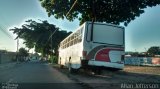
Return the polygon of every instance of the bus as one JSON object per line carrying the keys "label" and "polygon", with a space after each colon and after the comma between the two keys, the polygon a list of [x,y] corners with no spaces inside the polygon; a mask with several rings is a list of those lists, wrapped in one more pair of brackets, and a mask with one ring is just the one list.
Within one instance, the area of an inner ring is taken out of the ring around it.
{"label": "bus", "polygon": [[70,72],[74,72],[81,68],[89,68],[96,69],[100,70],[101,67],[119,69],[117,70],[121,69],[120,70],[124,68],[124,57],[125,51],[124,53],[125,47],[125,39],[124,35],[125,35],[124,31],[124,27],[119,26],[111,24],[106,23],[94,22],[86,22],[83,24],[71,34],[62,41],[60,42],[59,49],[59,53],[58,64],[62,67],[66,66],[69,70]]}

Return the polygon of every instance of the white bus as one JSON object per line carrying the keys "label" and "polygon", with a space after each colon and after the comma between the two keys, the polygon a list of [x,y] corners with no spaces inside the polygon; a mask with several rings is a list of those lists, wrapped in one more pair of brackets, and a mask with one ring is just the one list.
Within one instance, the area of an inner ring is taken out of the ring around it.
{"label": "white bus", "polygon": [[111,24],[101,23],[97,22],[91,23],[93,22],[86,22],[82,25],[74,32],[67,37],[61,42],[60,41],[59,54],[58,65],[59,63],[61,67],[64,66],[68,67],[69,71],[71,72],[75,71],[80,68],[98,68],[105,67],[109,68],[122,69],[124,68],[124,52],[125,48],[124,37],[124,29],[123,27]]}

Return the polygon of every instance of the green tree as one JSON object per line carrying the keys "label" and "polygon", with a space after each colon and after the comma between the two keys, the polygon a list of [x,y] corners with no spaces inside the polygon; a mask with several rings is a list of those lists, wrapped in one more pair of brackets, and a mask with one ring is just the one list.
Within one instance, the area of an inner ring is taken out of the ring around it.
{"label": "green tree", "polygon": [[19,56],[27,57],[29,55],[28,51],[24,48],[20,48],[19,50],[19,54],[18,52]]}
{"label": "green tree", "polygon": [[29,49],[34,48],[35,48],[35,51],[39,53],[42,53],[43,57],[45,55],[49,55],[53,53],[52,49],[53,51],[54,49],[56,56],[58,53],[58,45],[64,38],[70,34],[70,33],[67,32],[62,30],[60,32],[59,28],[52,24],[50,24],[46,21],[37,22],[32,20],[27,20],[25,25],[24,23],[21,28],[18,28],[16,27],[12,29],[10,29],[11,32],[12,30],[14,34],[17,34],[16,40],[18,38],[20,38],[24,40],[24,43]]}
{"label": "green tree", "polygon": [[93,17],[96,21],[100,22],[104,22],[116,24],[124,23],[124,25],[127,25],[131,21],[140,16],[140,14],[144,13],[144,9],[148,7],[152,7],[160,4],[160,0],[77,0],[77,2],[74,7],[70,12],[70,13],[66,18],[66,15],[76,0],[40,0],[41,4],[41,6],[45,8],[48,15],[49,16],[53,15],[54,17],[58,19],[60,18],[64,19],[65,18],[69,20],[70,21],[72,21],[77,18],[79,19],[80,23],[81,24],[86,21],[92,21]]}
{"label": "green tree", "polygon": [[156,55],[160,55],[160,47],[156,46],[152,46],[154,47],[150,47],[147,52],[148,53],[152,56]]}
{"label": "green tree", "polygon": [[17,56],[19,62],[20,61],[21,62],[25,60],[25,56],[26,58],[29,54],[27,50],[24,49],[26,48],[20,48]]}

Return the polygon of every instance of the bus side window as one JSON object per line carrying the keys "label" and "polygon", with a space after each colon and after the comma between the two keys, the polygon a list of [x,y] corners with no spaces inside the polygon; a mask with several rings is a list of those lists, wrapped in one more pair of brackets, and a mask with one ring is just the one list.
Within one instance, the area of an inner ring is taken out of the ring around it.
{"label": "bus side window", "polygon": [[69,42],[67,42],[67,47],[69,47]]}
{"label": "bus side window", "polygon": [[80,34],[78,37],[78,44],[80,41]]}
{"label": "bus side window", "polygon": [[91,25],[88,25],[87,30],[87,34],[86,35],[87,41],[91,41]]}
{"label": "bus side window", "polygon": [[64,43],[65,46],[66,40],[62,43]]}
{"label": "bus side window", "polygon": [[76,38],[76,34],[74,32],[73,37],[74,35],[74,40]]}
{"label": "bus side window", "polygon": [[62,42],[62,49],[64,49],[64,42]]}
{"label": "bus side window", "polygon": [[80,43],[82,40],[82,32],[83,28],[81,29],[80,30],[79,41]]}
{"label": "bus side window", "polygon": [[70,36],[67,40],[67,44],[70,40]]}
{"label": "bus side window", "polygon": [[80,36],[79,35],[79,30],[75,33],[77,33],[76,37]]}
{"label": "bus side window", "polygon": [[67,48],[67,42],[65,45],[65,48]]}
{"label": "bus side window", "polygon": [[75,43],[75,37],[73,40],[73,46]]}
{"label": "bus side window", "polygon": [[76,44],[76,37],[74,40],[74,44]]}
{"label": "bus side window", "polygon": [[72,41],[72,45],[74,45],[74,38]]}
{"label": "bus side window", "polygon": [[80,30],[76,31],[79,33],[77,33],[79,37],[80,33]]}
{"label": "bus side window", "polygon": [[66,45],[66,49],[68,46],[68,42]]}
{"label": "bus side window", "polygon": [[76,45],[78,42],[78,36],[76,39]]}
{"label": "bus side window", "polygon": [[83,27],[81,30],[81,34],[83,34]]}
{"label": "bus side window", "polygon": [[71,41],[70,39],[69,46],[71,46]]}
{"label": "bus side window", "polygon": [[74,33],[71,37],[71,40],[75,39],[74,38]]}
{"label": "bus side window", "polygon": [[79,38],[79,42],[83,41],[82,40],[82,35],[80,35]]}
{"label": "bus side window", "polygon": [[60,46],[61,50],[62,48],[62,43]]}

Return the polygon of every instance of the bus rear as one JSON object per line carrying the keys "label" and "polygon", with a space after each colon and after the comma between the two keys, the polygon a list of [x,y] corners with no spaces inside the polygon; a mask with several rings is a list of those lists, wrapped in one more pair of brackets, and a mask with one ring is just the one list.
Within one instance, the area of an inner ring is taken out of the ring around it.
{"label": "bus rear", "polygon": [[82,67],[88,66],[101,67],[105,67],[119,69],[123,69],[124,67],[124,52],[125,48],[124,37],[124,28],[122,27],[110,24],[98,23],[94,23],[93,26],[91,22],[86,22],[85,27],[84,37],[83,48],[83,53],[82,51],[83,56],[81,60],[82,62]]}

